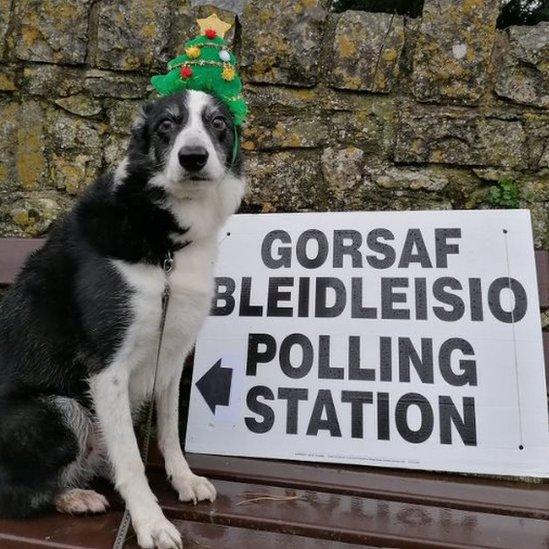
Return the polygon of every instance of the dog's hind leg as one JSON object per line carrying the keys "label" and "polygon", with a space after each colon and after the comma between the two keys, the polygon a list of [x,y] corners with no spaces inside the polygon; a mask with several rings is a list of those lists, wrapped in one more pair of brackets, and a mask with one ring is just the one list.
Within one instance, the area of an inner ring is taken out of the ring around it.
{"label": "dog's hind leg", "polygon": [[54,502],[55,508],[60,512],[71,514],[96,513],[105,512],[109,505],[107,499],[96,491],[82,488],[97,474],[103,472],[105,465],[105,456],[102,451],[100,438],[91,413],[74,399],[63,397],[52,397],[50,401],[61,413],[65,424],[74,434],[78,442],[79,450],[76,459],[69,464],[62,472],[60,482],[62,489],[55,497]]}
{"label": "dog's hind leg", "polygon": [[86,428],[79,432],[76,426],[75,419],[83,420],[81,416],[67,413],[69,408],[76,413],[77,407],[82,408],[81,413],[85,410],[75,401],[61,397],[7,397],[0,399],[0,516],[18,518],[28,517],[58,505],[56,499],[65,492],[67,487],[87,480],[82,465],[82,441]]}
{"label": "dog's hind leg", "polygon": [[0,516],[23,518],[52,507],[54,498],[59,490],[62,471],[77,458],[79,447],[75,435],[64,423],[61,412],[46,399],[27,397],[7,397],[0,399]]}

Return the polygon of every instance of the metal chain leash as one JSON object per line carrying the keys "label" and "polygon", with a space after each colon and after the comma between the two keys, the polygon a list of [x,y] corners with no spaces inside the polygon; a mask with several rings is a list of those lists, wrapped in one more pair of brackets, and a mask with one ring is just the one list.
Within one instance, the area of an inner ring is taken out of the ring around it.
{"label": "metal chain leash", "polygon": [[[158,370],[162,343],[166,319],[170,296],[170,287],[167,278],[170,273],[173,269],[175,261],[172,251],[168,250],[164,259],[162,268],[166,276],[166,281],[162,296],[161,306],[162,305],[155,365],[151,399],[148,406],[146,420],[143,429],[143,433],[141,451],[141,456],[144,464],[146,465],[149,451],[154,407],[154,402]],[[131,521],[131,517],[126,504],[123,516],[119,525],[112,549],[123,549]]]}

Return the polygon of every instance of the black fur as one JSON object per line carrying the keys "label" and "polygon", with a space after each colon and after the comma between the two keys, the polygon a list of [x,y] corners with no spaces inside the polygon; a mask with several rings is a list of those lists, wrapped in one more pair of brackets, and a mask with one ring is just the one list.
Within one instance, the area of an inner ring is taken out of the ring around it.
{"label": "black fur", "polygon": [[2,421],[0,432],[0,516],[12,518],[25,518],[50,508],[54,497],[58,489],[59,471],[68,465],[77,456],[78,446],[74,434],[64,424],[59,410],[40,398],[19,397],[0,398],[0,417]]}
{"label": "black fur", "polygon": [[[160,265],[169,250],[174,250],[173,234],[184,235],[187,229],[178,225],[170,212],[162,207],[165,191],[148,185],[151,176],[161,167],[174,135],[159,135],[155,126],[166,113],[167,107],[177,105],[184,114],[185,93],[145,105],[142,120],[134,127],[128,151],[129,161],[126,178],[117,184],[113,173],[102,176],[87,191],[74,208],[52,231],[44,247],[32,255],[0,305],[0,516],[28,516],[51,505],[63,468],[76,458],[78,449],[74,434],[65,425],[59,411],[47,399],[52,396],[70,396],[89,408],[87,378],[106,365],[119,346],[131,320],[129,306],[130,290],[110,262],[111,258]],[[228,158],[233,142],[233,127],[226,109],[220,104],[218,110],[227,120],[227,131],[216,137],[219,148],[223,147]],[[240,169],[240,157],[231,168],[236,174]],[[177,123],[179,127],[186,122],[183,113]]]}

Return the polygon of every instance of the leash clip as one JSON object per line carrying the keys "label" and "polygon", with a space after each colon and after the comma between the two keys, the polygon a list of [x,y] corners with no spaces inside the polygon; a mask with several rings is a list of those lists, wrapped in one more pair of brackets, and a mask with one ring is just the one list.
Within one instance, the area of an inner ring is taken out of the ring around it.
{"label": "leash clip", "polygon": [[163,264],[163,269],[166,274],[169,274],[173,269],[174,264],[175,262],[173,253],[170,249],[166,253]]}

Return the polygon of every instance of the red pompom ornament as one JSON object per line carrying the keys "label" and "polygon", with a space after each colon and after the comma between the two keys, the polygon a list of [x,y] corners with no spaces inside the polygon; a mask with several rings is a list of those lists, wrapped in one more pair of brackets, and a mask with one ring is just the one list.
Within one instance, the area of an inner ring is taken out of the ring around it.
{"label": "red pompom ornament", "polygon": [[182,67],[180,73],[182,78],[186,79],[190,78],[193,74],[193,71],[191,67],[186,65]]}
{"label": "red pompom ornament", "polygon": [[208,39],[212,39],[216,38],[217,34],[216,30],[211,28],[209,28],[205,30],[205,35]]}

